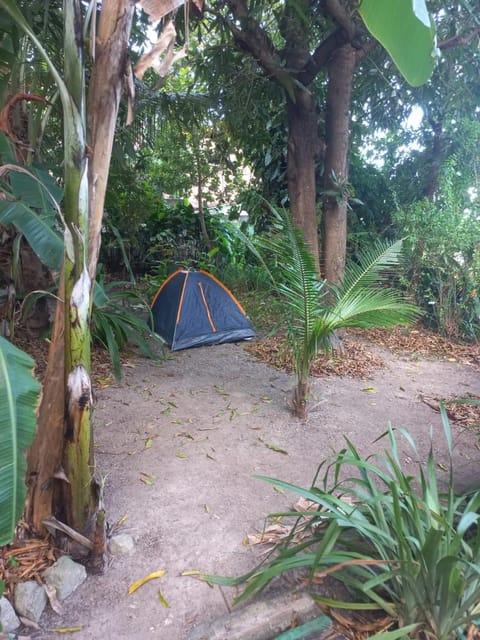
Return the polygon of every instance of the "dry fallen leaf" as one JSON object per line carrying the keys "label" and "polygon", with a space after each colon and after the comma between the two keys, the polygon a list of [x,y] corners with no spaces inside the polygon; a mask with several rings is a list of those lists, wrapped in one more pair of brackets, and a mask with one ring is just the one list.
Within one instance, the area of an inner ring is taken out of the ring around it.
{"label": "dry fallen leaf", "polygon": [[75,633],[81,631],[82,631],[83,627],[81,626],[73,626],[71,627],[64,627],[50,628],[49,631],[55,633],[62,634]]}
{"label": "dry fallen leaf", "polygon": [[155,476],[152,475],[145,472],[140,472],[140,479],[144,484],[149,485],[149,486],[153,484],[155,480]]}
{"label": "dry fallen leaf", "polygon": [[138,588],[142,586],[146,583],[154,579],[163,577],[166,573],[166,570],[159,570],[154,572],[153,572],[141,579],[133,583],[128,589],[128,593],[129,595],[135,592]]}
{"label": "dry fallen leaf", "polygon": [[180,573],[181,576],[197,576],[201,575],[201,572],[198,570],[186,570]]}
{"label": "dry fallen leaf", "polygon": [[57,592],[55,586],[47,584],[44,584],[44,589],[49,601],[51,608],[59,615],[63,615],[63,610],[62,606],[58,600],[57,596]]}

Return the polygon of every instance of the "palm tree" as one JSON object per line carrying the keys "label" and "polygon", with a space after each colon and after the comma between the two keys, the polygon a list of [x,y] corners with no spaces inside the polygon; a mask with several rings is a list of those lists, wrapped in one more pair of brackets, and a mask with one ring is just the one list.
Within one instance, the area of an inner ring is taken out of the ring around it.
{"label": "palm tree", "polygon": [[329,286],[326,281],[319,280],[312,255],[301,231],[294,226],[290,214],[272,210],[280,232],[262,242],[263,250],[275,259],[276,264],[275,271],[278,275],[275,282],[275,288],[286,304],[289,314],[288,340],[293,350],[296,385],[293,398],[293,408],[296,416],[305,419],[307,415],[307,404],[309,393],[309,377],[312,364],[320,351],[327,351],[333,348],[337,330],[347,327],[390,327],[401,324],[410,324],[419,314],[418,308],[404,300],[399,292],[389,286],[387,278],[398,264],[401,256],[402,240],[397,241],[392,244],[380,241],[355,264],[351,264],[347,268],[343,284],[338,287]]}

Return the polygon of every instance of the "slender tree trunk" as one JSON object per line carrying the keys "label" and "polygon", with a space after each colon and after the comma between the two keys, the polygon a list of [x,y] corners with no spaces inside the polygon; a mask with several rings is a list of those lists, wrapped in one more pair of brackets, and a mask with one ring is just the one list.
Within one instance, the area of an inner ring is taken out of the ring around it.
{"label": "slender tree trunk", "polygon": [[[328,67],[328,83],[326,109],[326,148],[324,176],[324,187],[326,191],[340,191],[342,185],[348,181],[348,160],[350,109],[354,72],[356,61],[355,51],[351,45],[345,44],[334,53]],[[339,193],[338,196],[327,195],[324,199],[322,222],[322,274],[332,284],[340,284],[344,278],[347,229],[347,199]]]}
{"label": "slender tree trunk", "polygon": [[209,252],[212,248],[212,244],[208,232],[206,225],[205,218],[203,200],[203,183],[201,169],[201,164],[199,158],[196,158],[197,187],[197,192],[198,210],[201,233],[206,247]]}
{"label": "slender tree trunk", "polygon": [[430,162],[428,163],[429,171],[427,175],[425,187],[424,186],[423,194],[430,202],[434,197],[438,189],[439,183],[440,171],[445,155],[445,149],[446,145],[443,133],[443,121],[432,123],[433,135],[433,140],[430,153]]}
{"label": "slender tree trunk", "polygon": [[316,211],[316,197],[315,166],[319,148],[317,117],[313,95],[306,89],[298,89],[295,93],[295,103],[287,97],[288,135],[288,155],[287,160],[288,190],[292,217],[295,225],[303,231],[304,236],[310,247],[317,265],[319,265],[318,229]]}

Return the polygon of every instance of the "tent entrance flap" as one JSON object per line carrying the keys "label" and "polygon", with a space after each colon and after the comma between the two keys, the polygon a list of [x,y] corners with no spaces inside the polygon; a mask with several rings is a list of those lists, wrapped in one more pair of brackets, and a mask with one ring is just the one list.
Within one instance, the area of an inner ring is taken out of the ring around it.
{"label": "tent entrance flap", "polygon": [[155,332],[161,336],[170,346],[173,351],[196,346],[238,341],[253,338],[255,333],[244,310],[230,290],[213,276],[206,271],[190,271],[179,269],[164,281],[154,298],[151,307]]}
{"label": "tent entrance flap", "polygon": [[216,334],[217,330],[212,318],[212,314],[211,314],[205,294],[203,286],[201,282],[199,282],[198,285],[203,302],[205,306],[205,310],[212,330]]}

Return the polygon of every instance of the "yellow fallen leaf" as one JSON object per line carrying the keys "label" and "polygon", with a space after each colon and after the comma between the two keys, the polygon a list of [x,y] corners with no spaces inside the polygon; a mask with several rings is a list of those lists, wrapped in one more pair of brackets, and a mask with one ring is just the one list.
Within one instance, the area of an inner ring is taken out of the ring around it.
{"label": "yellow fallen leaf", "polygon": [[148,438],[145,442],[145,449],[147,449],[151,447],[153,443],[153,442],[152,438]]}
{"label": "yellow fallen leaf", "polygon": [[144,484],[148,485],[152,485],[154,482],[155,478],[154,476],[144,472],[140,472],[140,479]]}
{"label": "yellow fallen leaf", "polygon": [[187,458],[187,455],[184,453],[180,452],[175,454],[177,458],[183,459]]}
{"label": "yellow fallen leaf", "polygon": [[119,519],[116,524],[116,525],[114,526],[119,527],[124,524],[127,519],[128,519],[128,515],[127,514],[123,514]]}
{"label": "yellow fallen leaf", "polygon": [[163,595],[161,591],[162,590],[158,590],[158,595],[160,603],[166,608],[169,608],[170,606],[169,604]]}
{"label": "yellow fallen leaf", "polygon": [[196,576],[201,575],[201,572],[198,570],[185,570],[179,575],[184,576]]}
{"label": "yellow fallen leaf", "polygon": [[281,494],[283,494],[285,493],[284,489],[283,489],[280,487],[274,485],[273,488],[275,491]]}
{"label": "yellow fallen leaf", "polygon": [[140,587],[146,583],[154,579],[163,577],[166,573],[166,570],[160,570],[151,573],[145,577],[133,583],[128,589],[128,593],[129,595],[133,593]]}
{"label": "yellow fallen leaf", "polygon": [[64,627],[50,628],[49,631],[52,632],[61,634],[74,633],[82,630],[84,628],[81,626],[76,626],[72,627]]}
{"label": "yellow fallen leaf", "polygon": [[374,394],[377,393],[377,389],[373,387],[367,387],[362,389],[363,392],[368,393]]}

